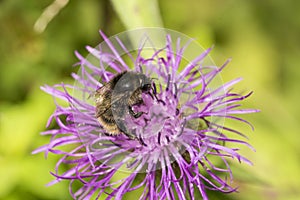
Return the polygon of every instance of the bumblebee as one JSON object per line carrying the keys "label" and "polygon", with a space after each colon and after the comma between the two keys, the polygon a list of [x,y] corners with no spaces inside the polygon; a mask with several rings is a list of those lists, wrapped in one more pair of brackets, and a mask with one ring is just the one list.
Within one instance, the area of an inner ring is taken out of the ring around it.
{"label": "bumblebee", "polygon": [[142,93],[148,93],[152,96],[150,92],[152,85],[152,80],[144,74],[130,71],[125,71],[120,73],[113,77],[110,81],[106,83],[100,88],[96,90],[95,94],[96,113],[96,117],[99,122],[106,131],[108,135],[113,135],[124,134],[131,139],[138,139],[143,144],[141,137],[136,135],[135,131],[128,127],[125,119],[127,116],[131,116],[135,118],[139,118],[144,112],[134,112],[132,108],[134,106],[143,104]]}

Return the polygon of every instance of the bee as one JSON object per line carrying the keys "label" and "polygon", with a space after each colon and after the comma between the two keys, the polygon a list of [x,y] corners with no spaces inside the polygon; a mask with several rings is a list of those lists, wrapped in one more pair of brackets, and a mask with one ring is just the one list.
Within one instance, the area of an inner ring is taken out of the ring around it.
{"label": "bee", "polygon": [[144,74],[130,71],[125,71],[120,73],[115,76],[108,82],[104,84],[101,88],[97,89],[95,93],[96,115],[95,115],[98,121],[107,132],[108,135],[114,135],[125,134],[128,138],[133,139],[138,139],[141,144],[145,145],[141,137],[136,135],[135,131],[128,127],[125,120],[126,116],[131,116],[135,118],[138,118],[142,116],[143,112],[133,112],[133,106],[143,104],[142,93],[148,93],[152,96],[150,92],[152,87],[152,80]]}

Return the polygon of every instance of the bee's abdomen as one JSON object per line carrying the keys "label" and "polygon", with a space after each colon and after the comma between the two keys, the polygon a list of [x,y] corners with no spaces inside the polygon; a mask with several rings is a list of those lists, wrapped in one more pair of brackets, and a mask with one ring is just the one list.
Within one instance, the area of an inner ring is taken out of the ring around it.
{"label": "bee's abdomen", "polygon": [[112,114],[112,112],[110,108],[109,110],[106,110],[108,111],[102,114],[102,115],[97,118],[99,122],[102,126],[108,133],[113,135],[118,134],[121,132],[116,124],[116,123]]}

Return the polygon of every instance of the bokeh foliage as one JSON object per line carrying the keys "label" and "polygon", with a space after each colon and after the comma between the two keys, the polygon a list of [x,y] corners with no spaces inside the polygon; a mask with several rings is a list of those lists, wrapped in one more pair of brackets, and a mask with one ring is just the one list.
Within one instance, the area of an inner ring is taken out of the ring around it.
{"label": "bokeh foliage", "polygon": [[224,82],[242,76],[245,80],[234,89],[243,93],[250,90],[254,90],[254,95],[246,102],[245,107],[259,108],[263,112],[246,117],[257,127],[254,132],[244,125],[232,124],[250,135],[250,143],[257,149],[255,153],[243,147],[243,153],[252,160],[255,166],[248,166],[234,162],[235,184],[239,185],[239,193],[224,196],[220,194],[210,193],[211,199],[291,199],[300,199],[300,151],[299,128],[300,108],[299,103],[300,65],[300,2],[295,0],[251,1],[229,0],[186,0],[158,1],[159,12],[151,19],[142,6],[137,6],[136,13],[128,11],[124,5],[123,18],[117,5],[113,6],[110,1],[100,0],[70,1],[49,24],[43,33],[36,33],[33,28],[35,22],[52,0],[41,1],[1,0],[0,5],[0,143],[0,199],[14,200],[21,199],[70,199],[68,192],[68,183],[64,182],[50,187],[44,185],[54,178],[49,174],[58,158],[50,155],[46,161],[42,154],[32,156],[30,152],[39,146],[48,142],[49,138],[40,136],[39,132],[43,131],[48,117],[54,109],[52,98],[39,90],[40,85],[61,82],[71,82],[70,73],[78,69],[71,66],[78,61],[72,53],[76,50],[86,56],[85,45],[96,46],[101,40],[97,30],[103,30],[108,36],[142,24],[160,23],[158,14],[160,11],[162,22],[165,27],[182,32],[194,38],[206,48],[215,45],[212,56],[217,65],[221,65],[228,57],[233,57],[232,61],[222,74]]}

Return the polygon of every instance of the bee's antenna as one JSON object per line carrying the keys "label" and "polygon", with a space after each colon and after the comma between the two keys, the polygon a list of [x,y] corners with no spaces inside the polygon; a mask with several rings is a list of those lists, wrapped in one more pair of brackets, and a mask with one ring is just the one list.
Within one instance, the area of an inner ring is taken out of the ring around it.
{"label": "bee's antenna", "polygon": [[153,92],[153,93],[152,95],[149,91],[148,93],[152,98],[153,100],[155,96],[156,101],[159,102],[163,103],[164,106],[165,104],[165,102],[160,99],[158,99],[157,95],[156,97],[157,92],[156,88],[155,83],[153,83],[151,88]]}
{"label": "bee's antenna", "polygon": [[141,73],[143,74],[143,70],[141,64],[138,64],[139,68]]}
{"label": "bee's antenna", "polygon": [[155,96],[157,93],[156,86],[154,82],[152,83],[152,87],[151,87]]}

